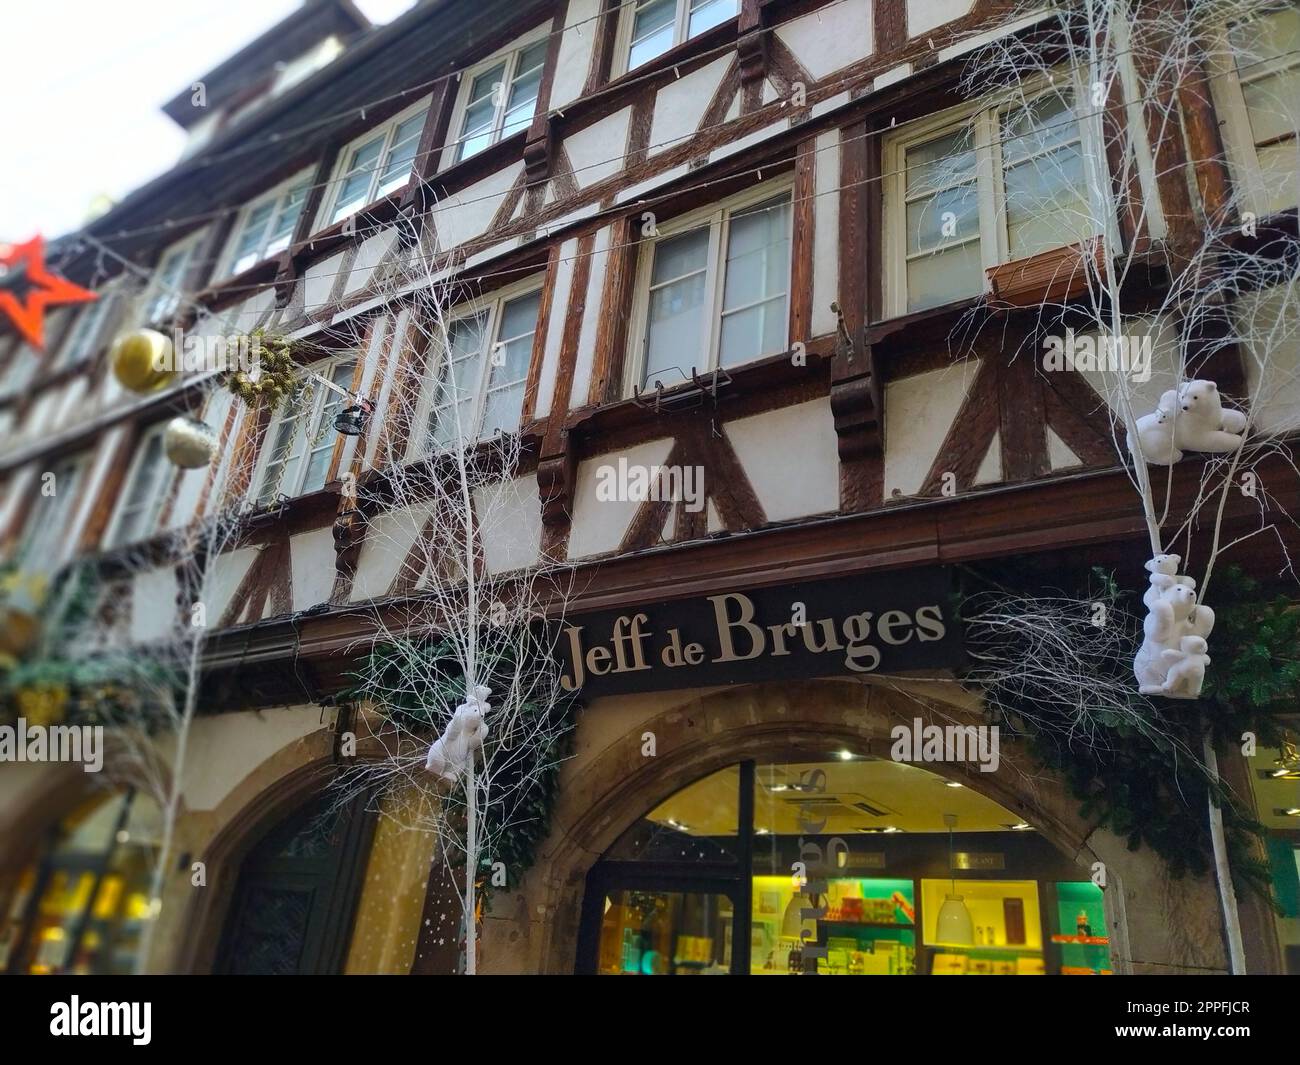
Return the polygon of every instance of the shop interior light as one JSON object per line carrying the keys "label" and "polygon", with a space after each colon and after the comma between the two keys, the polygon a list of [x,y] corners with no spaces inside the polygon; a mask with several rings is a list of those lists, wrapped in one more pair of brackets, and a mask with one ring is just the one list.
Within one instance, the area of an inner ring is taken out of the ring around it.
{"label": "shop interior light", "polygon": [[[956,893],[955,877],[950,877],[950,889],[936,917],[936,942],[941,944],[974,945],[974,931],[973,920],[962,896]],[[957,821],[957,814],[945,813],[943,817],[949,836],[949,870],[953,873],[953,834]]]}
{"label": "shop interior light", "polygon": [[951,788],[962,788],[963,786],[960,782],[952,781],[945,781],[945,786]]}
{"label": "shop interior light", "polygon": [[1300,807],[1289,807],[1291,808],[1279,809],[1275,809],[1275,814],[1280,816],[1295,817],[1300,817]]}
{"label": "shop interior light", "polygon": [[1004,826],[1012,831],[1021,831],[1032,830],[1032,826],[1026,822],[1021,821],[1017,823]]}
{"label": "shop interior light", "polygon": [[838,756],[841,761],[851,761],[854,756],[852,752],[848,750],[842,750],[838,752]]}

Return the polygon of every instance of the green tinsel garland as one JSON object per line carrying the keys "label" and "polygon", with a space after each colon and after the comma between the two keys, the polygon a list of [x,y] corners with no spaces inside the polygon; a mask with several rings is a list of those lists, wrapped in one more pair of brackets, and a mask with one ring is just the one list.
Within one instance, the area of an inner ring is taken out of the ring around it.
{"label": "green tinsel garland", "polygon": [[255,381],[242,368],[231,371],[224,378],[225,385],[236,397],[251,406],[264,399],[271,410],[275,410],[283,400],[297,389],[301,367],[295,357],[299,344],[281,335],[268,335],[259,329],[252,334],[260,373]]}

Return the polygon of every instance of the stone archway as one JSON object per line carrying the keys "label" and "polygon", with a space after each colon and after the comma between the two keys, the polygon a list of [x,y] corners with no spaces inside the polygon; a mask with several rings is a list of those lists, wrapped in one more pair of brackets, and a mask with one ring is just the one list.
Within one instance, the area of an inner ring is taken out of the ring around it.
{"label": "stone archway", "polygon": [[[620,735],[598,749],[586,750],[566,765],[549,838],[535,866],[511,901],[501,900],[484,924],[485,965],[500,958],[503,970],[517,971],[525,958],[528,972],[572,973],[586,873],[624,828],[684,786],[729,764],[779,750],[824,749],[828,743],[852,745],[864,753],[888,758],[891,727],[920,718],[926,724],[983,724],[978,705],[955,685],[922,681],[831,681],[760,684],[704,693],[663,710],[662,704],[637,718],[620,713]],[[1108,878],[1107,903],[1114,964],[1119,972],[1225,972],[1225,958],[1212,882],[1172,879],[1162,860],[1147,850],[1129,852],[1122,841],[1079,816],[1077,806],[1060,782],[1044,775],[1015,743],[1003,742],[1001,770],[986,774],[964,765],[925,765],[925,769],[955,778],[1028,821],[1069,858],[1085,866],[1104,861]],[[643,733],[655,734],[657,753],[653,759],[641,755]],[[585,714],[603,713],[597,702]]]}

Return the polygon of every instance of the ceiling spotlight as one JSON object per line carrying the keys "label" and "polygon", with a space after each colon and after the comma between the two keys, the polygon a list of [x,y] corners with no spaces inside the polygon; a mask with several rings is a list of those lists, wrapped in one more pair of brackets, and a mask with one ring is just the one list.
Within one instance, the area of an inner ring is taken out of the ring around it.
{"label": "ceiling spotlight", "polygon": [[946,787],[953,788],[961,788],[964,786],[960,782],[952,781],[945,781],[944,784]]}
{"label": "ceiling spotlight", "polygon": [[755,834],[761,836],[765,836],[770,834],[770,830],[766,828],[755,828]]}
{"label": "ceiling spotlight", "polygon": [[1291,808],[1280,809],[1282,808],[1275,809],[1274,813],[1279,816],[1296,817],[1300,817],[1300,807],[1289,807]]}
{"label": "ceiling spotlight", "polygon": [[842,761],[848,761],[852,760],[854,756],[852,752],[846,749],[838,752],[838,758]]}
{"label": "ceiling spotlight", "polygon": [[1022,821],[1005,827],[1012,831],[1019,831],[1032,830],[1032,826],[1026,822]]}

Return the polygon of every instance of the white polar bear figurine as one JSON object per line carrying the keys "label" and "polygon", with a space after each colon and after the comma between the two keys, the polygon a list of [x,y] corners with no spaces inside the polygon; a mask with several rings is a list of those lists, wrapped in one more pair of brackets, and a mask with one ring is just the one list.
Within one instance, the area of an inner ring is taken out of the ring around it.
{"label": "white polar bear figurine", "polygon": [[484,719],[490,708],[488,701],[490,690],[480,684],[455,711],[444,732],[431,745],[426,758],[425,768],[448,783],[456,784],[474,756],[481,750],[488,728]]}
{"label": "white polar bear figurine", "polygon": [[[1240,448],[1246,420],[1242,412],[1224,409],[1215,381],[1193,380],[1180,386],[1177,392],[1178,407],[1174,421],[1174,444],[1177,450],[1215,453],[1227,453]],[[1162,408],[1171,394],[1167,392],[1161,402]]]}
{"label": "white polar bear figurine", "polygon": [[1170,667],[1162,688],[1162,694],[1170,698],[1193,699],[1199,697],[1203,686],[1206,668],[1210,661],[1207,643],[1202,637],[1195,635],[1186,635],[1181,638],[1179,648],[1163,650],[1161,657]]}
{"label": "white polar bear figurine", "polygon": [[1140,693],[1146,695],[1163,694],[1170,663],[1163,656],[1164,651],[1178,649],[1196,606],[1195,592],[1185,584],[1176,583],[1163,591],[1150,608],[1144,623],[1144,640],[1135,657],[1134,670]]}
{"label": "white polar bear figurine", "polygon": [[1132,434],[1128,435],[1128,448],[1136,458],[1139,452],[1148,464],[1164,466],[1172,465],[1184,458],[1183,453],[1175,444],[1175,419],[1172,410],[1159,409],[1141,417],[1136,422],[1138,446],[1134,446]]}
{"label": "white polar bear figurine", "polygon": [[1150,574],[1149,587],[1143,598],[1144,605],[1151,610],[1164,591],[1178,583],[1177,568],[1181,560],[1180,556],[1172,554],[1160,554],[1147,561],[1144,566]]}

